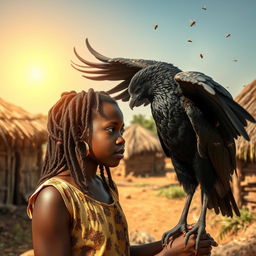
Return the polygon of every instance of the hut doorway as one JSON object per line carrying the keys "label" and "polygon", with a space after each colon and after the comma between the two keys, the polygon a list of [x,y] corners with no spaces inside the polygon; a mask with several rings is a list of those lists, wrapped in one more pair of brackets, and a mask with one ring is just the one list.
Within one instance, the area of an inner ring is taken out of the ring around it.
{"label": "hut doorway", "polygon": [[8,149],[7,150],[5,149],[6,150],[1,150],[0,154],[1,158],[0,171],[0,186],[1,184],[0,194],[1,204],[12,204],[14,199],[15,177],[16,172],[15,163],[15,154]]}
{"label": "hut doorway", "polygon": [[12,165],[14,172],[14,189],[13,202],[16,206],[17,205],[21,203],[20,192],[19,186],[20,182],[20,156],[16,151],[13,156],[12,154],[12,160],[11,158]]}

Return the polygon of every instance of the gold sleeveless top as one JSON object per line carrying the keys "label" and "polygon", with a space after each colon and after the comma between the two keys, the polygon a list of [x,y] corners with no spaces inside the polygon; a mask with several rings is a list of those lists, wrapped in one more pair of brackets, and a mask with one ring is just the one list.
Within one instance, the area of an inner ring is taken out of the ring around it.
{"label": "gold sleeveless top", "polygon": [[113,190],[110,188],[113,201],[111,204],[104,203],[96,200],[83,193],[83,192],[69,183],[57,177],[53,177],[41,184],[31,196],[28,203],[27,212],[28,216],[32,219],[32,214],[35,201],[37,196],[41,189],[47,186],[53,186],[58,190],[62,197],[66,207],[71,217],[72,222],[71,229],[71,238],[72,256],[84,256],[88,255],[93,256],[130,256],[130,249],[127,224],[125,216],[119,203],[118,192]]}

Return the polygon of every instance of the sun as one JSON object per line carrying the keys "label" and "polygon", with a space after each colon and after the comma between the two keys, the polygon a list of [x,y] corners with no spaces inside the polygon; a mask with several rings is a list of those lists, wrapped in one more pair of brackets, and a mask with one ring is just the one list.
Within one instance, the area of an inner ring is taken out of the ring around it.
{"label": "sun", "polygon": [[28,72],[28,79],[29,79],[31,83],[36,84],[38,84],[42,82],[44,78],[44,72],[43,68],[35,66],[33,67],[31,67]]}

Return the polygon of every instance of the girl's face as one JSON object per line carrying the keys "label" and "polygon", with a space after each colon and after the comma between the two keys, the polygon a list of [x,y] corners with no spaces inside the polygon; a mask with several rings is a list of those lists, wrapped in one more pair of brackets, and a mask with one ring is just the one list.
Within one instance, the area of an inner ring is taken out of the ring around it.
{"label": "girl's face", "polygon": [[93,115],[92,136],[90,146],[90,152],[89,156],[95,161],[109,167],[113,167],[117,166],[122,158],[123,158],[125,141],[122,136],[124,129],[123,117],[122,113],[117,104],[106,102],[104,102],[102,108],[102,113],[100,113],[95,111]]}

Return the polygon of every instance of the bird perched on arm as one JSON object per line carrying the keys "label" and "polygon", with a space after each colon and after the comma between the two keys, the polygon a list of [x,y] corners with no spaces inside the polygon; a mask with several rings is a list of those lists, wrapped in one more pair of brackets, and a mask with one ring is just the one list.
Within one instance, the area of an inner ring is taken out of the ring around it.
{"label": "bird perched on arm", "polygon": [[[254,118],[234,100],[227,90],[208,76],[199,72],[183,72],[178,68],[169,63],[150,60],[121,58],[110,58],[102,55],[93,49],[86,38],[87,49],[101,62],[96,63],[85,60],[74,50],[76,56],[83,65],[71,64],[75,68],[86,75],[83,77],[94,80],[110,80],[114,81],[123,80],[107,92],[111,94],[119,93],[113,98],[128,102],[131,108],[150,104],[153,117],[155,121],[159,138],[166,156],[171,158],[179,181],[187,194],[185,205],[177,225],[163,235],[163,242],[167,242],[169,238],[177,232],[186,232],[185,243],[191,234],[197,233],[197,247],[201,236],[205,232],[207,208],[214,209],[216,215],[220,213],[225,216],[233,216],[233,210],[236,215],[240,215],[230,187],[230,181],[236,167],[234,139],[241,136],[249,140],[246,130],[247,120],[255,122]],[[190,205],[195,191],[199,184],[201,188],[202,206],[200,217],[194,227],[187,233],[187,218]]]}

